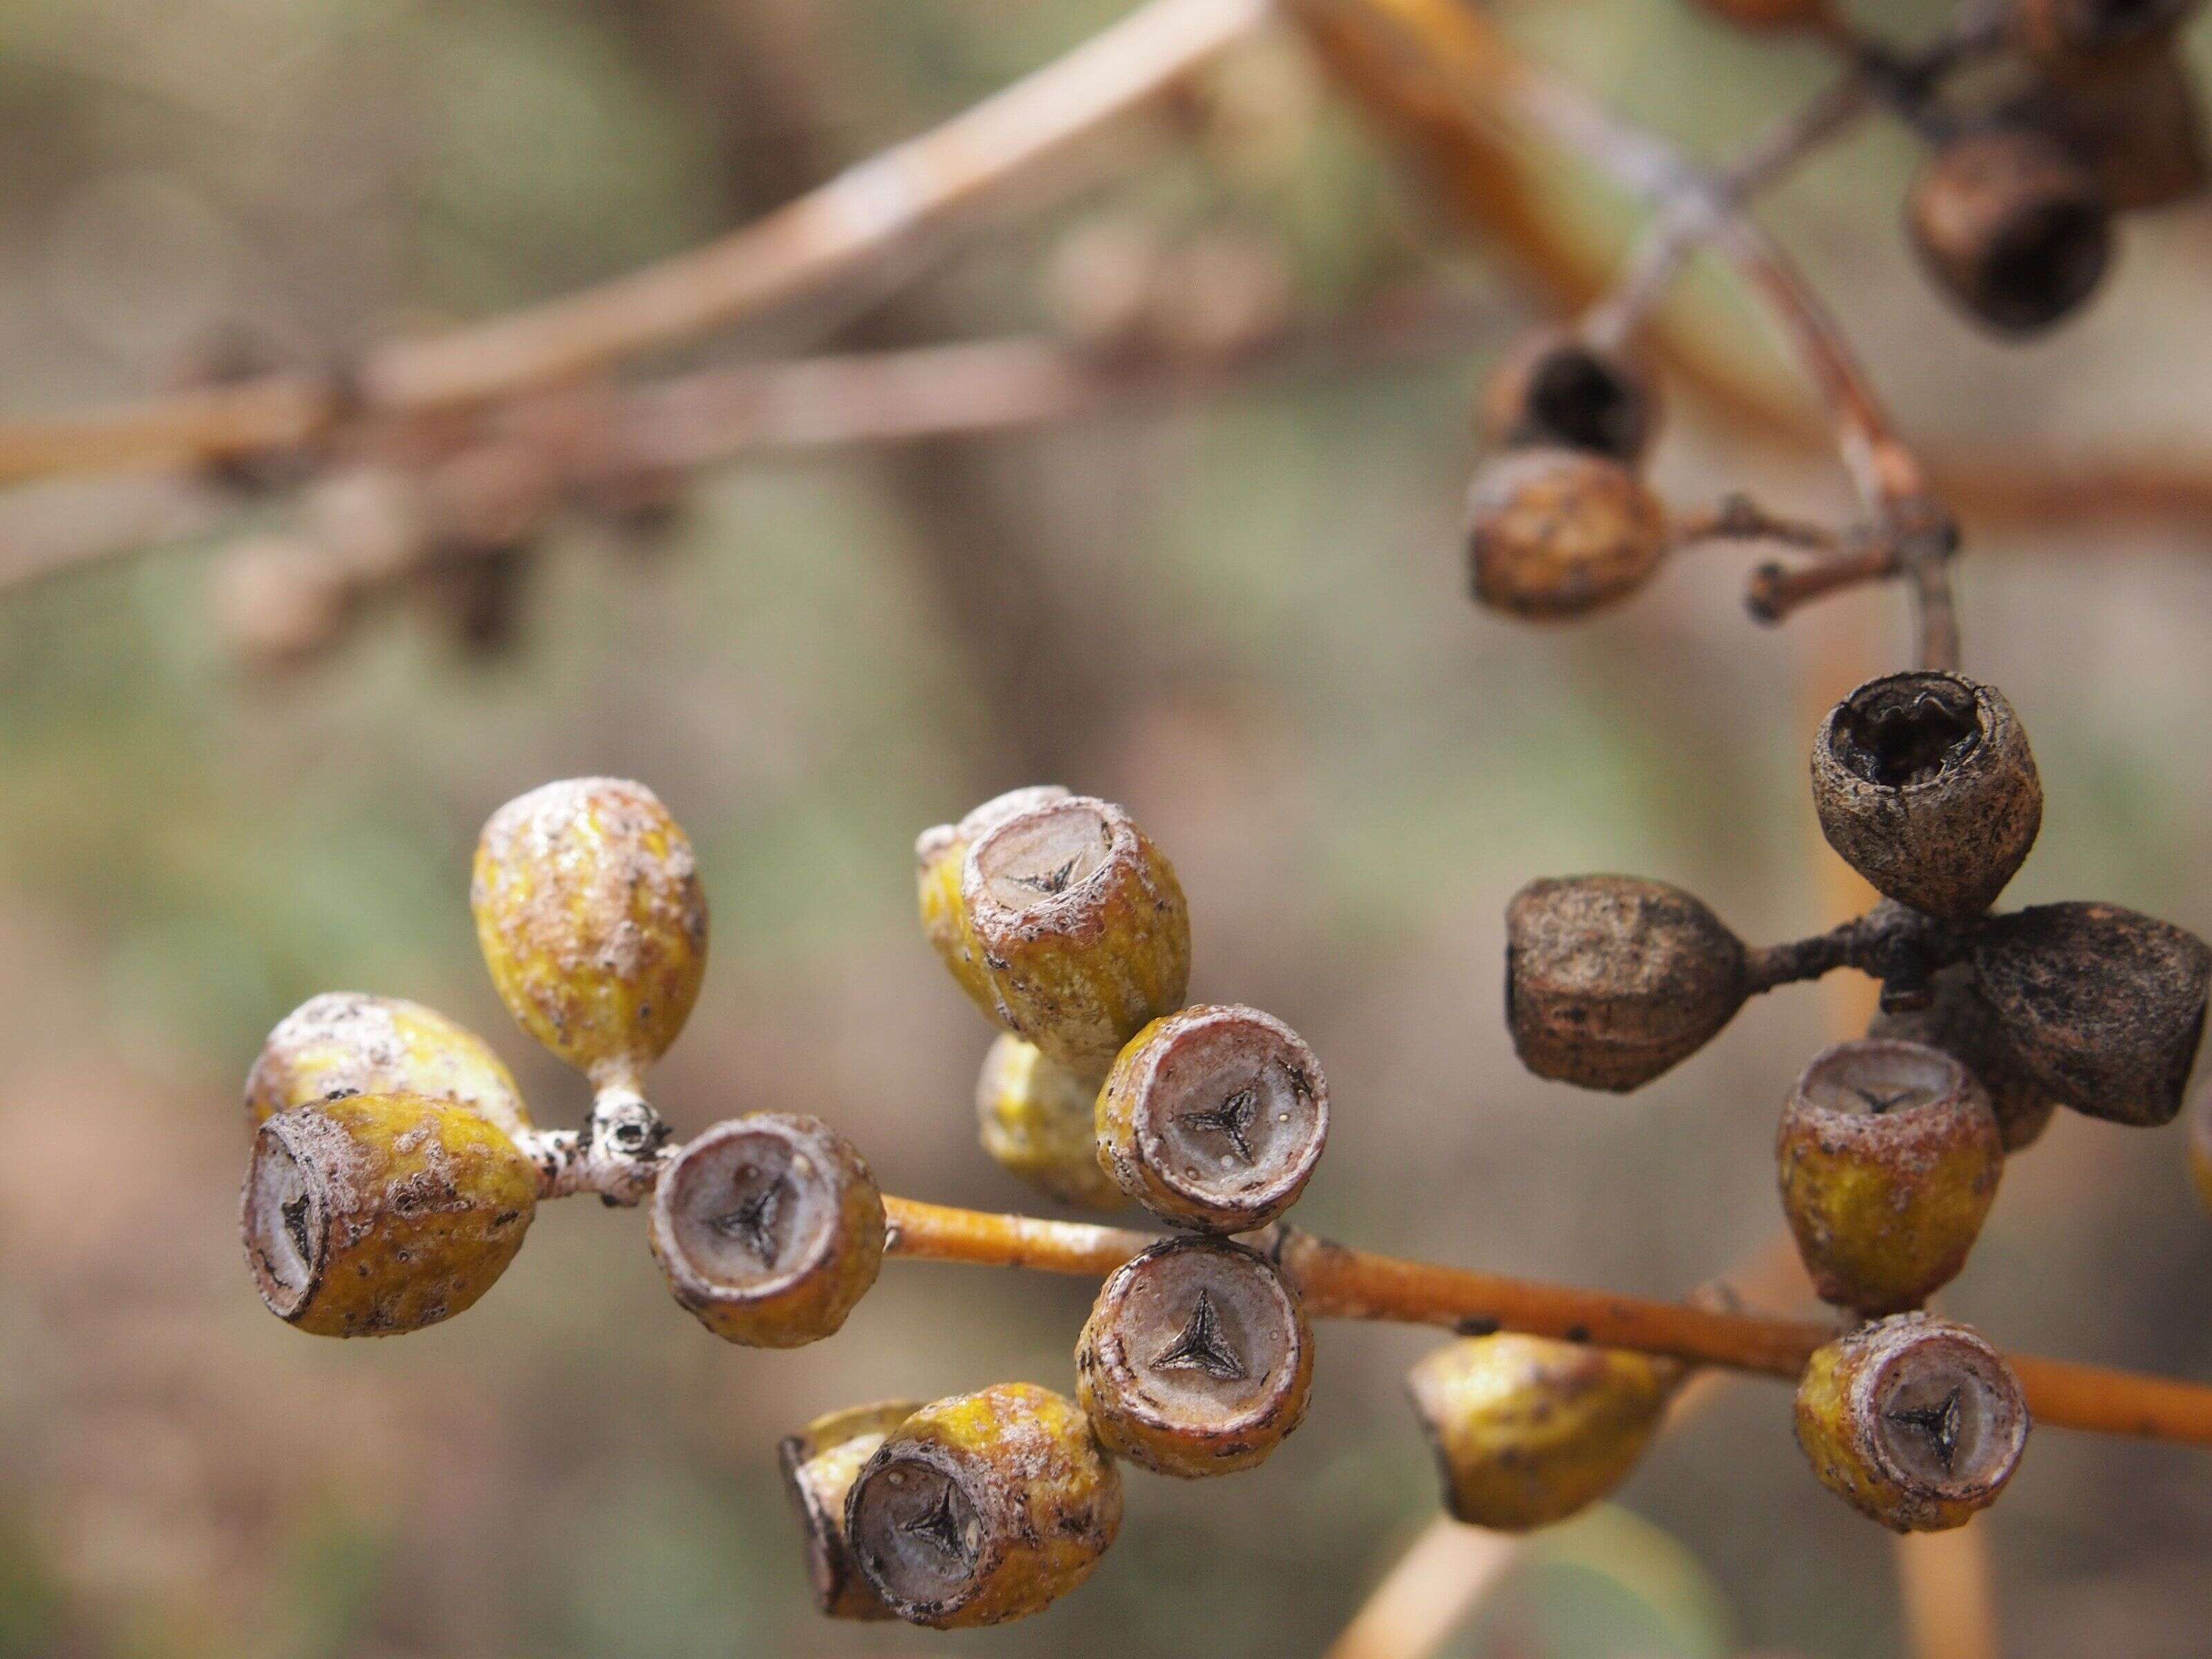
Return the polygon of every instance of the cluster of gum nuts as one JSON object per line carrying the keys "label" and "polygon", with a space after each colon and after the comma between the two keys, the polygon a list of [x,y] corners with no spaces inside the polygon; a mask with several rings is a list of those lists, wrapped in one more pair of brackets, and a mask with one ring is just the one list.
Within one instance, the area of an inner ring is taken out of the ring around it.
{"label": "cluster of gum nuts", "polygon": [[[2182,928],[2110,904],[2065,902],[1993,915],[1989,908],[2026,858],[2041,823],[2041,786],[2021,723],[1996,690],[1954,674],[1917,672],[1869,681],[1832,710],[1818,734],[1810,767],[1818,816],[1828,842],[1884,896],[1869,914],[1814,939],[1750,950],[1696,896],[1664,883],[1611,875],[1534,882],[1509,907],[1507,1015],[1516,1051],[1533,1073],[1588,1088],[1626,1092],[1653,1079],[1705,1045],[1754,993],[1848,964],[1881,980],[1883,1004],[1868,1035],[1815,1055],[1788,1094],[1776,1140],[1781,1202],[1819,1294],[1862,1323],[1814,1358],[1796,1400],[1797,1436],[1820,1480],[1870,1516],[1903,1531],[1954,1527],[1995,1499],[2018,1463],[2029,1423],[2019,1382],[1996,1350],[1970,1328],[1920,1310],[1963,1267],[1993,1201],[2007,1157],[2033,1143],[2060,1105],[2120,1125],[2162,1126],[2179,1114],[2204,1022],[2212,949]],[[2197,1183],[2212,1203],[2212,1119],[2203,1120],[2191,1147]]]}

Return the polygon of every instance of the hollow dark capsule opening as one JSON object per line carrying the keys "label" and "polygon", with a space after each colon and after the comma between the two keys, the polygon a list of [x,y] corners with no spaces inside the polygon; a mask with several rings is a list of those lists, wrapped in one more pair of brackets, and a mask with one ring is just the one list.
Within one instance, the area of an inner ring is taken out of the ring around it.
{"label": "hollow dark capsule opening", "polygon": [[2112,242],[2110,216],[2101,204],[2087,199],[2045,203],[2022,211],[1996,239],[1987,256],[1982,285],[1986,316],[1996,326],[2016,332],[2035,330],[2056,322],[2083,301],[2098,285],[2111,259]]}
{"label": "hollow dark capsule opening", "polygon": [[1529,380],[1524,418],[1534,436],[1578,448],[1624,459],[1632,458],[1643,443],[1646,417],[1644,393],[1601,356],[1579,344],[1566,344],[1550,352],[1535,368]]}
{"label": "hollow dark capsule opening", "polygon": [[1845,704],[1835,725],[1838,757],[1856,775],[1880,787],[1901,787],[1928,781],[1974,752],[1984,735],[1972,691],[1966,686],[1941,678],[1910,678],[1879,682],[1863,688]]}
{"label": "hollow dark capsule opening", "polygon": [[973,1589],[985,1551],[982,1522],[971,1498],[951,1474],[920,1459],[902,1457],[871,1464],[854,1486],[848,1516],[852,1546],[874,1583],[896,1606],[938,1607],[960,1602]]}

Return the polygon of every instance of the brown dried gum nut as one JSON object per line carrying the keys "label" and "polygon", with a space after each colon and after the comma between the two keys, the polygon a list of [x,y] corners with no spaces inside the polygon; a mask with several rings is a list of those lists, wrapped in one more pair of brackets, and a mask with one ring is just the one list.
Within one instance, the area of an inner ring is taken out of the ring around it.
{"label": "brown dried gum nut", "polygon": [[919,1401],[890,1401],[849,1408],[819,1418],[779,1444],[779,1462],[787,1497],[800,1522],[817,1610],[829,1618],[884,1621],[895,1616],[858,1570],[845,1533],[846,1501],[854,1479],[886,1437],[921,1406]]}
{"label": "brown dried gum nut", "polygon": [[652,1207],[648,1241],[677,1300],[716,1334],[746,1346],[792,1348],[833,1334],[876,1279],[884,1252],[886,1227],[883,1200],[864,1161],[848,1142],[816,1119],[798,1115],[762,1112],[715,1124],[686,1146],[659,1177]]}
{"label": "brown dried gum nut", "polygon": [[1292,1030],[1272,1015],[1249,1007],[1200,1005],[1153,1021],[1122,1050],[1098,1096],[1097,1123],[1099,1161],[1125,1192],[1169,1223],[1218,1233],[1249,1231],[1274,1220],[1297,1201],[1322,1153],[1328,1127],[1327,1079],[1311,1050]]}
{"label": "brown dried gum nut", "polygon": [[1747,996],[1745,952],[1738,938],[1693,895],[1663,883],[1618,876],[1592,876],[1533,882],[1513,898],[1507,911],[1506,1015],[1516,1052],[1531,1073],[1589,1088],[1625,1092],[1643,1085],[1698,1050],[1731,1019]]}
{"label": "brown dried gum nut", "polygon": [[1994,1016],[1980,995],[1970,967],[1960,963],[1940,971],[1931,980],[1931,1001],[1923,1009],[1878,1014],[1869,1026],[1868,1036],[1927,1044],[1953,1055],[1980,1082],[1989,1095],[2006,1152],[2024,1151],[2043,1135],[2060,1103],[2018,1067],[1996,1027]]}
{"label": "brown dried gum nut", "polygon": [[2143,49],[2169,43],[2173,31],[2196,8],[2197,0],[2013,0],[2010,19],[2014,35],[2024,50],[2052,68],[2065,72],[2094,66],[2098,61],[2127,58]]}
{"label": "brown dried gum nut", "polygon": [[1184,897],[1171,866],[1120,807],[1091,797],[1072,797],[1036,806],[998,823],[970,845],[963,866],[960,890],[974,954],[981,962],[993,1009],[1002,1025],[1080,1076],[1099,1074],[1145,1024],[1182,1004],[1190,961],[1189,924]]}
{"label": "brown dried gum nut", "polygon": [[957,823],[938,825],[923,832],[915,843],[919,909],[925,934],[955,980],[989,1017],[997,1018],[988,977],[969,934],[961,893],[962,873],[968,848],[1003,822],[1037,807],[1068,799],[1068,791],[1056,784],[1026,787],[999,795],[975,808]]}
{"label": "brown dried gum nut", "polygon": [[1555,446],[1510,450],[1483,462],[1470,483],[1467,510],[1467,553],[1473,597],[1484,606],[1534,621],[1577,618],[1623,599],[1646,584],[1664,558],[1669,537],[1665,512],[1657,497],[1628,465],[1610,457]]}
{"label": "brown dried gum nut", "polygon": [[1799,1078],[1783,1113],[1776,1142],[1779,1182],[1784,1212],[1815,1286],[1823,1298],[1867,1316],[1916,1308],[1963,1267],[1995,1197],[2004,1160],[1997,1125],[1983,1088],[1955,1058],[1932,1047],[1887,1039],[1866,1038],[1838,1044],[1817,1055]]}
{"label": "brown dried gum nut", "polygon": [[1123,1509],[1120,1477],[1074,1401],[1036,1386],[1014,1382],[935,1402],[914,1413],[890,1434],[854,1480],[848,1498],[846,1531],[862,1572],[891,1612],[908,1621],[945,1629],[994,1625],[1038,1612],[1085,1579],[1118,1531]]}
{"label": "brown dried gum nut", "polygon": [[356,993],[329,993],[313,997],[274,1026],[246,1079],[245,1100],[249,1133],[270,1115],[319,1101],[350,1094],[414,1093],[467,1107],[514,1138],[532,1127],[528,1114],[511,1073],[480,1037],[433,1009],[406,1000]]}
{"label": "brown dried gum nut", "polygon": [[2072,73],[2052,77],[2035,88],[2021,108],[2022,117],[2057,131],[2094,168],[2106,197],[2116,212],[2142,211],[2183,201],[2203,191],[2208,177],[2203,120],[2195,83],[2170,35],[2162,35],[2131,51],[2092,59]]}
{"label": "brown dried gum nut", "polygon": [[1569,329],[1542,329],[1513,349],[1487,382],[1481,405],[1483,434],[1492,446],[1523,447],[1553,446],[1601,455],[1632,464],[1642,459],[1656,433],[1660,412],[1656,388],[1648,367],[1626,353],[1592,346]]}
{"label": "brown dried gum nut", "polygon": [[2030,1429],[2029,1413],[2018,1381],[2000,1353],[1971,1328],[1912,1312],[1866,1325],[1817,1351],[1801,1381],[1794,1410],[1797,1438],[1820,1480],[1861,1511],[1899,1532],[1941,1530],[1959,1526],[1996,1499],[2018,1465]]}
{"label": "brown dried gum nut", "polygon": [[1929,915],[1961,921],[1986,910],[2027,857],[2040,826],[2043,794],[2027,740],[2008,702],[1993,689],[1954,674],[1918,671],[1879,678],[1860,686],[1829,713],[1814,743],[1811,764],[1814,802],[1824,836],[1840,855],[1887,896]]}
{"label": "brown dried gum nut", "polygon": [[2119,907],[2103,903],[2072,902],[2035,907],[1993,919],[1981,933],[1970,957],[1978,989],[2009,1054],[2023,1074],[2063,1104],[2090,1115],[2124,1124],[2155,1127],[2171,1121],[2180,1109],[2204,1024],[2208,981],[2212,980],[2212,948],[2184,929]]}
{"label": "brown dried gum nut", "polygon": [[1312,1333],[1296,1294],[1267,1260],[1243,1246],[1215,1238],[1189,1237],[1167,1239],[1129,1260],[1106,1279],[1076,1347],[1079,1401],[1106,1449],[1158,1474],[1194,1479],[1255,1468],[1299,1425],[1308,1407],[1313,1363]]}
{"label": "brown dried gum nut", "polygon": [[404,1334],[465,1311],[497,1280],[520,1247],[535,1212],[537,1169],[503,1132],[466,1108],[408,1093],[349,1096],[286,1111],[266,1120],[257,1132],[241,1197],[241,1233],[248,1261],[264,1304],[281,1318],[317,1335],[364,1336]]}
{"label": "brown dried gum nut", "polygon": [[2026,336],[2051,325],[2078,308],[2099,287],[2114,249],[2111,210],[2095,173],[2058,139],[2034,127],[2013,125],[1966,134],[1943,143],[1927,158],[1911,184],[1906,204],[1907,229],[1926,270],[1971,317],[2002,336]]}

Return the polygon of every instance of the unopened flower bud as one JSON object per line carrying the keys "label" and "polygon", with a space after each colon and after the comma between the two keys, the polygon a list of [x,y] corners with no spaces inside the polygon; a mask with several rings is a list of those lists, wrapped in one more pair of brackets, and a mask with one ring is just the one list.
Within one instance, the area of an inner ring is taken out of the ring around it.
{"label": "unopened flower bud", "polygon": [[530,1118],[512,1074],[483,1039],[433,1009],[404,1000],[350,992],[316,995],[288,1015],[270,1031],[246,1079],[245,1102],[249,1131],[274,1115],[310,1103],[353,1094],[414,1094],[466,1107],[514,1138],[531,1128]]}
{"label": "unopened flower bud", "polygon": [[1657,428],[1660,412],[1656,386],[1647,368],[1622,352],[1594,346],[1566,331],[1547,328],[1520,344],[1493,374],[1484,392],[1481,411],[1484,434],[1492,445],[1522,447],[1552,446],[1606,456],[1633,465],[1647,451]]}
{"label": "unopened flower bud", "polygon": [[805,1345],[835,1334],[878,1277],[886,1241],[884,1201],[866,1164],[848,1142],[815,1118],[794,1114],[758,1113],[716,1123],[686,1146],[659,1178],[652,1207],[648,1241],[677,1300],[716,1334],[742,1346],[783,1348]]}
{"label": "unopened flower bud", "polygon": [[1931,979],[1929,1005],[1920,1009],[1878,1014],[1869,1028],[1869,1036],[1926,1044],[1946,1052],[1965,1066],[1988,1093],[2006,1152],[2021,1152],[2041,1136],[2060,1103],[2016,1066],[1996,1029],[1994,1017],[1979,994],[1971,968],[1960,963],[1940,972]]}
{"label": "unopened flower bud", "polygon": [[2060,140],[2033,126],[2007,125],[1966,134],[1942,143],[1925,162],[1912,184],[1907,203],[1908,228],[1927,270],[1966,312],[1998,334],[2031,334],[2059,321],[2090,297],[2106,272],[2112,251],[2112,211],[2095,173]]}
{"label": "unopened flower bud", "polygon": [[1475,473],[1468,493],[1467,546],[1473,595],[1483,605],[1529,620],[1577,618],[1625,599],[1647,583],[1664,558],[1669,536],[1662,504],[1628,465],[1610,457],[1564,447],[1536,447],[1504,452],[1485,461]]}
{"label": "unopened flower bud", "polygon": [[357,1094],[286,1110],[264,1121],[256,1134],[242,1197],[241,1228],[246,1255],[265,1305],[305,1331],[331,1336],[372,1336],[407,1333],[453,1316],[477,1302],[512,1261],[533,1218],[538,1188],[538,1170],[502,1130],[467,1108],[411,1094]]}
{"label": "unopened flower bud", "polygon": [[1824,836],[1840,855],[1885,895],[1922,912],[1956,921],[1979,915],[2002,890],[2032,849],[2041,822],[2043,793],[2027,738],[2009,704],[1995,689],[1954,674],[1920,671],[1887,676],[1862,684],[1830,713],[1813,745],[1812,772],[1814,802]]}
{"label": "unopened flower bud", "polygon": [[1098,1163],[1095,1130],[1097,1085],[1087,1084],[1019,1037],[1001,1034],[988,1051],[979,1078],[976,1099],[981,1139],[985,1152],[1003,1168],[1040,1191],[1064,1203],[1106,1211],[1122,1207],[1127,1197]]}
{"label": "unopened flower bud", "polygon": [[1204,1231],[1231,1233],[1265,1225],[1296,1203],[1321,1156],[1328,1128],[1327,1081],[1311,1050],[1289,1026],[1259,1010],[1237,1006],[1196,1006],[1154,1021],[1128,1043],[1109,1073],[1097,1104],[1097,1157],[1123,1191],[1164,1220]]}
{"label": "unopened flower bud", "polygon": [[1087,1578],[1118,1532],[1123,1508],[1121,1479],[1075,1402],[1036,1385],[1012,1382],[937,1401],[919,1410],[892,1431],[854,1482],[847,1503],[847,1534],[863,1574],[893,1613],[911,1622],[945,1629],[997,1624],[1036,1613]]}
{"label": "unopened flower bud", "polygon": [[1980,1085],[1957,1060],[1937,1049],[1911,1042],[1869,1038],[1836,1045],[1815,1057],[1798,1079],[1783,1113],[1776,1144],[1783,1206],[1816,1288],[1824,1299],[1868,1316],[1915,1308],[1961,1270],[1991,1206],[2004,1164],[1996,1119]]}
{"label": "unopened flower bud", "polygon": [[1194,1479],[1236,1472],[1261,1463],[1302,1422],[1308,1405],[1313,1363],[1312,1334],[1296,1293],[1264,1256],[1226,1240],[1185,1236],[1153,1245],[1114,1271],[1103,1286],[1078,1344],[1079,1399],[1106,1449],[1159,1474]]}
{"label": "unopened flower bud", "polygon": [[1960,1324],[1911,1312],[1863,1326],[1816,1351],[1801,1380],[1794,1413],[1798,1442],[1821,1482],[1866,1515],[1898,1532],[1943,1530],[1960,1525],[1996,1498],[2019,1462],[2031,1425],[2020,1383],[2002,1356],[1975,1331]]}
{"label": "unopened flower bud", "polygon": [[786,1491],[801,1526],[817,1610],[827,1617],[857,1620],[885,1620],[894,1616],[860,1571],[845,1534],[846,1499],[859,1473],[890,1432],[920,1407],[921,1401],[891,1401],[850,1408],[820,1417],[781,1443],[779,1455]]}
{"label": "unopened flower bud", "polygon": [[2063,1104],[2112,1122],[2153,1127],[2171,1121],[2179,1111],[2203,1027],[2212,951],[2193,933],[2153,918],[2109,904],[2073,902],[2035,907],[1996,918],[1977,939],[1971,958],[1979,994],[1991,1012],[1998,1034],[2022,1073]]}
{"label": "unopened flower bud", "polygon": [[1747,995],[1745,951],[1739,939],[1694,896],[1666,884],[1617,875],[1533,882],[1515,896],[1507,911],[1507,1018],[1517,1054],[1533,1073],[1586,1087],[1626,1092],[1648,1083],[1703,1046],[1733,1018]]}
{"label": "unopened flower bud", "polygon": [[1121,808],[1091,798],[1070,797],[1032,807],[988,830],[969,847],[960,890],[972,949],[981,963],[993,1009],[1001,1024],[1079,1076],[1101,1073],[1146,1023],[1182,1005],[1189,974],[1190,943],[1187,903],[1172,867]]}
{"label": "unopened flower bud", "polygon": [[690,841],[654,794],[641,784],[604,777],[553,782],[507,803],[487,821],[477,851],[471,896],[482,951],[501,999],[525,1030],[562,1060],[604,1085],[635,1083],[679,1034],[699,991],[707,955],[708,915]]}
{"label": "unopened flower bud", "polygon": [[1678,1363],[1644,1355],[1509,1333],[1462,1339],[1430,1354],[1408,1372],[1408,1391],[1436,1454],[1447,1510],[1461,1522],[1509,1533],[1527,1531],[1561,1521],[1614,1491],[1633,1470],[1649,1444],[1683,1370]]}
{"label": "unopened flower bud", "polygon": [[955,824],[940,824],[918,836],[915,847],[920,914],[924,933],[955,979],[989,1018],[997,1018],[996,1006],[979,952],[969,932],[960,885],[969,847],[996,826],[1035,807],[1067,799],[1067,791],[1058,786],[1044,785],[1010,791],[981,805]]}

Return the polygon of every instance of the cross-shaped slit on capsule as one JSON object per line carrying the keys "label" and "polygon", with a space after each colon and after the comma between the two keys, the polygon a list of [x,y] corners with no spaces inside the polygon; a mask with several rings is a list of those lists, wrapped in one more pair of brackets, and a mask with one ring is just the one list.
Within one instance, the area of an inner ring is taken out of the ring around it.
{"label": "cross-shaped slit on capsule", "polygon": [[1079,859],[1072,856],[1054,870],[1037,874],[1015,876],[1012,878],[1019,884],[1044,895],[1056,895],[1065,891],[1069,885]]}
{"label": "cross-shaped slit on capsule", "polygon": [[1962,1427],[1961,1389],[1954,1386],[1940,1405],[1929,1405],[1890,1411],[1884,1414],[1891,1420],[1912,1428],[1927,1437],[1947,1475],[1953,1474]]}
{"label": "cross-shaped slit on capsule", "polygon": [[764,1267],[773,1265],[777,1254],[776,1226],[786,1194],[786,1183],[779,1178],[742,1199],[728,1212],[709,1218],[707,1224],[716,1233],[739,1244]]}
{"label": "cross-shaped slit on capsule", "polygon": [[1180,1121],[1190,1129],[1222,1134],[1230,1143],[1240,1160],[1249,1165],[1254,1161],[1255,1154],[1249,1133],[1260,1105],[1256,1088],[1248,1085],[1233,1092],[1214,1108],[1183,1114]]}
{"label": "cross-shaped slit on capsule", "polygon": [[312,1262],[313,1255],[306,1222],[312,1201],[307,1195],[303,1195],[280,1205],[280,1212],[285,1230],[303,1262]]}
{"label": "cross-shaped slit on capsule", "polygon": [[940,1486],[936,1502],[925,1512],[896,1522],[898,1531],[921,1540],[964,1569],[970,1565],[961,1518],[955,1509],[953,1489],[949,1483]]}
{"label": "cross-shaped slit on capsule", "polygon": [[1153,1358],[1154,1370],[1200,1370],[1218,1382],[1242,1381],[1249,1375],[1243,1358],[1227,1338],[1209,1291],[1200,1290],[1191,1316],[1176,1339]]}

